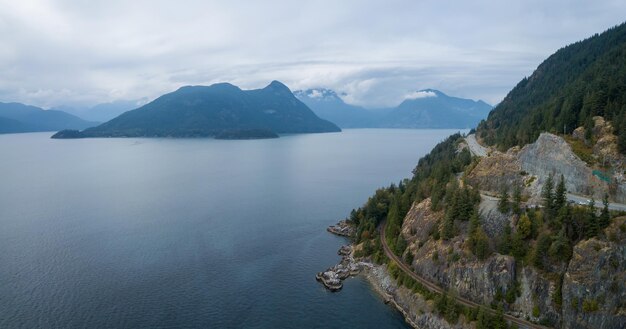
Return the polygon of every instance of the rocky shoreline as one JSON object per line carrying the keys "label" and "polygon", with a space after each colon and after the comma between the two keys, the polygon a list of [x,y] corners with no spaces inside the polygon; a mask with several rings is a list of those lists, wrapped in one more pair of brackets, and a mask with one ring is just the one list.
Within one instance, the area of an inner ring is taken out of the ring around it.
{"label": "rocky shoreline", "polygon": [[[316,280],[321,282],[326,288],[333,292],[341,290],[343,285],[342,281],[350,277],[358,275],[364,267],[371,267],[373,264],[359,261],[358,263],[354,258],[354,248],[350,245],[345,245],[340,247],[337,253],[341,258],[340,262],[336,265],[316,274]],[[348,220],[343,220],[335,225],[332,225],[327,228],[327,231],[333,234],[344,237],[351,238],[355,235],[355,228],[346,221]]]}
{"label": "rocky shoreline", "polygon": [[[316,278],[329,290],[335,292],[342,289],[342,281],[352,276],[362,274],[369,283],[374,291],[380,295],[384,303],[393,307],[402,314],[407,324],[413,328],[440,329],[467,328],[462,324],[451,326],[444,320],[433,313],[432,305],[421,296],[398,284],[390,275],[385,265],[378,265],[361,260],[354,260],[354,245],[344,245],[337,252],[342,258],[338,264],[322,272],[317,273]],[[341,236],[351,238],[354,234],[354,228],[345,220],[327,228],[328,232]]]}
{"label": "rocky shoreline", "polygon": [[358,275],[361,271],[363,267],[372,266],[368,263],[355,261],[353,254],[353,249],[351,246],[345,245],[338,250],[338,254],[342,257],[340,262],[336,265],[316,274],[316,280],[320,281],[326,288],[333,292],[341,290],[343,285],[342,281],[350,277]]}
{"label": "rocky shoreline", "polygon": [[346,221],[348,220],[343,220],[334,225],[332,225],[327,228],[327,231],[336,235],[352,238],[356,232],[355,233],[355,228]]}

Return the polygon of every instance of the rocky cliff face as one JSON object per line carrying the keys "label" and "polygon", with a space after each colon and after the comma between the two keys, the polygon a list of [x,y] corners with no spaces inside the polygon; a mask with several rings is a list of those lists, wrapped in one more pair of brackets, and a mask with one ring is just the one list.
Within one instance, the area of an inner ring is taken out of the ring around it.
{"label": "rocky cliff face", "polygon": [[[519,186],[524,189],[524,193],[530,197],[530,203],[535,204],[539,202],[541,189],[548,176],[553,175],[557,181],[561,174],[565,177],[565,181],[568,192],[592,197],[599,201],[608,192],[611,199],[621,203],[626,202],[626,178],[624,171],[626,161],[616,148],[616,138],[612,132],[612,127],[600,117],[596,117],[596,128],[594,128],[595,144],[590,148],[594,152],[590,155],[598,165],[607,164],[608,168],[601,166],[596,170],[580,159],[573,151],[571,146],[561,137],[548,133],[542,133],[537,140],[521,149],[516,147],[509,150],[505,153],[493,151],[488,157],[483,157],[467,176],[467,183],[481,190],[497,193],[504,187]],[[584,130],[578,129],[573,138],[584,139]],[[598,172],[603,172],[607,176],[604,180],[599,177]]]}
{"label": "rocky cliff face", "polygon": [[539,321],[542,319],[546,319],[557,327],[561,319],[560,312],[553,301],[556,290],[556,281],[550,279],[533,267],[526,266],[520,268],[517,279],[520,285],[520,295],[511,307],[511,313],[523,318],[528,318],[534,321]]}
{"label": "rocky cliff face", "polygon": [[605,230],[607,239],[593,239],[582,241],[575,246],[571,260],[563,281],[563,328],[625,328],[626,322],[626,216],[613,221],[612,225]]}
{"label": "rocky cliff face", "polygon": [[426,241],[429,237],[429,235],[433,228],[439,221],[443,219],[444,213],[443,211],[436,212],[431,209],[432,203],[430,197],[422,201],[414,203],[406,216],[402,228],[402,234],[408,242],[415,242],[417,243]]}
{"label": "rocky cliff face", "polygon": [[562,174],[566,179],[565,181],[567,190],[572,193],[587,195],[593,195],[596,199],[601,199],[604,193],[608,191],[608,185],[593,175],[591,170],[586,163],[579,159],[566,141],[555,135],[547,133],[542,133],[535,143],[526,145],[519,153],[519,160],[522,170],[537,175],[539,184],[543,184],[550,174],[557,178]]}
{"label": "rocky cliff face", "polygon": [[[594,120],[594,127],[592,133],[592,135],[596,141],[592,148],[594,157],[600,162],[605,165],[607,164],[615,168],[620,168],[624,169],[626,162],[625,156],[619,153],[617,145],[617,136],[613,133],[614,129],[610,122],[606,121],[602,116],[597,116],[593,118]],[[583,135],[583,141],[584,139],[584,133]]]}
{"label": "rocky cliff face", "polygon": [[479,211],[481,215],[482,222],[482,226],[486,234],[492,239],[496,239],[501,237],[504,231],[506,226],[510,226],[511,220],[511,215],[501,213],[498,209],[498,199],[486,196],[483,196],[479,206]]}
{"label": "rocky cliff face", "polygon": [[[623,328],[626,323],[626,217],[614,219],[612,225],[607,228],[602,237],[582,241],[574,247],[573,256],[569,264],[562,263],[546,272],[532,266],[519,264],[513,257],[495,253],[484,261],[477,260],[466,248],[467,226],[462,223],[458,225],[459,235],[448,241],[436,240],[429,233],[440,224],[442,213],[430,210],[430,198],[413,205],[406,217],[402,229],[402,234],[409,243],[407,251],[413,254],[412,268],[419,275],[453,291],[459,295],[476,302],[487,304],[493,302],[499,290],[503,297],[511,289],[517,285],[519,293],[507,311],[514,315],[559,328]],[[411,319],[425,328],[446,328],[447,323],[436,317],[420,317],[424,309],[418,311],[411,309],[417,305],[421,305],[409,291],[387,289],[408,312],[416,316]],[[559,285],[559,273],[563,273],[561,306],[557,304]],[[499,215],[511,221],[515,216]]]}
{"label": "rocky cliff face", "polygon": [[[402,227],[402,234],[409,243],[408,252],[412,252],[414,260],[411,265],[416,273],[444,287],[451,288],[461,296],[480,303],[490,303],[498,290],[505,292],[515,282],[515,262],[512,256],[495,255],[484,261],[479,261],[465,250],[465,234],[460,234],[449,241],[437,240],[432,239],[429,234],[435,225],[439,225],[443,213],[430,211],[430,198],[419,203],[415,203],[407,215]],[[460,231],[466,231],[467,225],[459,224]]]}
{"label": "rocky cliff face", "polygon": [[467,180],[469,184],[481,190],[498,193],[504,186],[512,186],[516,185],[521,186],[525,177],[521,173],[522,169],[517,157],[516,149],[505,153],[493,151],[490,156],[482,158],[473,170],[467,175]]}

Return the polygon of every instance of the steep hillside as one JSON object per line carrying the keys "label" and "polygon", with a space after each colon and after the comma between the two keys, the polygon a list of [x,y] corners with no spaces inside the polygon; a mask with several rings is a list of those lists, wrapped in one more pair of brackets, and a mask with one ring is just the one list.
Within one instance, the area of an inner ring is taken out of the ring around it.
{"label": "steep hillside", "polygon": [[55,138],[97,137],[183,137],[230,136],[238,137],[263,136],[272,136],[276,133],[308,133],[341,131],[333,123],[320,119],[305,105],[294,97],[290,90],[280,82],[275,81],[262,89],[244,91],[235,86],[225,83],[208,86],[193,86],[183,87],[174,92],[162,96],[139,108],[125,113],[99,126],[80,132],[60,132]]}
{"label": "steep hillside", "polygon": [[[616,92],[612,87],[623,83],[625,60],[611,57],[623,50],[624,25],[559,51],[540,66],[532,77],[521,82],[480,126],[478,140],[497,146],[482,149],[473,138],[454,135],[438,145],[417,164],[412,178],[379,190],[360,208],[352,211],[348,220],[355,228],[355,248],[360,256],[378,263],[387,263],[386,270],[400,288],[387,289],[395,306],[400,304],[409,323],[422,323],[421,328],[512,328],[511,317],[530,322],[532,328],[623,328],[626,323],[626,259],[625,246],[626,228],[625,205],[610,201],[626,202],[625,158],[617,148],[623,132],[622,92]],[[565,106],[571,99],[573,85],[584,91],[580,108]],[[435,319],[409,313],[417,308],[438,315]],[[566,134],[556,128],[573,115],[577,120],[567,121]],[[563,102],[555,108],[554,97]],[[472,308],[465,301],[483,306]],[[383,226],[385,235],[381,236],[378,227]],[[597,67],[609,64],[609,69]]]}
{"label": "steep hillside", "polygon": [[533,142],[543,131],[571,134],[576,127],[581,126],[591,127],[593,116],[602,116],[613,123],[616,135],[618,135],[620,152],[626,153],[626,71],[626,22],[600,34],[562,48],[543,62],[530,77],[523,79],[490,114],[487,120],[478,127],[479,135],[488,145],[496,145],[502,150],[517,145],[523,145]]}

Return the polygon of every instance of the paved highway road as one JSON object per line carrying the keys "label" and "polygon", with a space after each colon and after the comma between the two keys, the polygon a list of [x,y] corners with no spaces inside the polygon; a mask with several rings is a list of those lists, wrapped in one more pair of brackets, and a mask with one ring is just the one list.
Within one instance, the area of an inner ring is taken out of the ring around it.
{"label": "paved highway road", "polygon": [[468,135],[465,139],[472,154],[478,156],[483,157],[487,156],[489,150],[478,143],[475,137],[475,134],[470,134],[472,135]]}
{"label": "paved highway road", "polygon": [[[587,205],[590,201],[591,199],[589,197],[576,195],[568,193],[567,195],[567,199],[576,203],[580,205]],[[626,211],[626,204],[616,203],[609,203],[609,209],[611,210]],[[598,209],[603,207],[602,201],[600,200],[595,200],[595,205]]]}

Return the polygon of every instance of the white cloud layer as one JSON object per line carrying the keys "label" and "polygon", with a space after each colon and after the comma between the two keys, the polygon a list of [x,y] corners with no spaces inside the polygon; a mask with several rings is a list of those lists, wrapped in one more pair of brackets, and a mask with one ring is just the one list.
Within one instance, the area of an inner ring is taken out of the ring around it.
{"label": "white cloud layer", "polygon": [[437,97],[437,95],[435,92],[431,91],[415,91],[410,93],[405,96],[405,99],[412,100],[422,98]]}
{"label": "white cloud layer", "polygon": [[529,75],[540,62],[560,47],[602,31],[623,21],[626,5],[625,1],[480,1],[471,3],[447,1],[286,1],[148,1],[96,0],[92,1],[0,0],[0,101],[17,101],[47,107],[63,104],[91,104],[119,99],[153,98],[188,84],[208,84],[225,81],[247,88],[262,87],[274,79],[282,81],[294,90],[325,86],[345,95],[346,101],[370,107],[398,104],[410,91],[429,88],[439,89],[451,95],[474,98],[496,103],[523,77]]}

